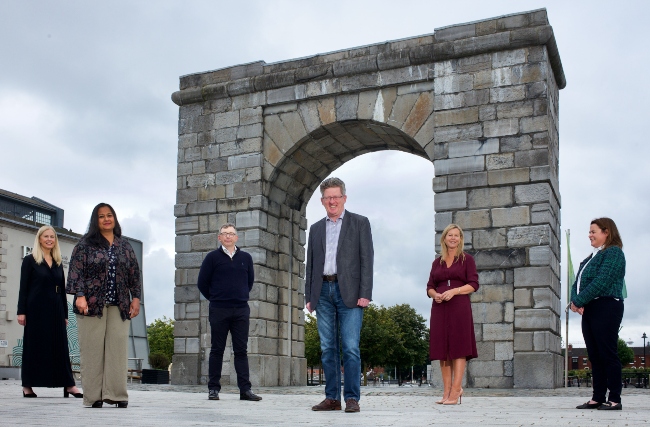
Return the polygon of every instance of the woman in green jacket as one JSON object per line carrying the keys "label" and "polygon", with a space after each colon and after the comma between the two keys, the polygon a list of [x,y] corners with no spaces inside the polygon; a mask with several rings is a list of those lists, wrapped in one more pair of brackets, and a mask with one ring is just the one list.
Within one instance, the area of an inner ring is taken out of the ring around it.
{"label": "woman in green jacket", "polygon": [[[621,364],[617,351],[618,333],[624,312],[623,293],[626,262],[622,249],[622,240],[614,221],[609,218],[598,218],[591,222],[589,236],[594,252],[581,263],[571,294],[571,310],[582,315],[582,330],[589,358],[592,366],[593,390],[592,400],[576,407],[580,409],[622,410],[621,391],[622,387]],[[609,397],[605,397],[609,388]]]}

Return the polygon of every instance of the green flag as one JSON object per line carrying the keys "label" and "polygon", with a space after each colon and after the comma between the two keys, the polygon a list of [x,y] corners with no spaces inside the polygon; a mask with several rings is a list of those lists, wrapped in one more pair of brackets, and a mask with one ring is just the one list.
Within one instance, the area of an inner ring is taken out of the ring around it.
{"label": "green flag", "polygon": [[566,230],[567,246],[567,255],[568,273],[567,271],[568,284],[569,290],[574,283],[576,279],[572,261],[570,249],[570,230]]}

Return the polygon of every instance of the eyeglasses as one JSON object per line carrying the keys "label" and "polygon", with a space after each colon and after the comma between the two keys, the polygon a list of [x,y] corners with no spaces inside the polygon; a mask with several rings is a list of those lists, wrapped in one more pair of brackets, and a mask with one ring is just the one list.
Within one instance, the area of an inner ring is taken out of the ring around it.
{"label": "eyeglasses", "polygon": [[346,196],[330,196],[328,197],[321,197],[321,200],[324,201],[337,201],[341,199]]}
{"label": "eyeglasses", "polygon": [[236,233],[224,232],[225,233],[220,233],[221,236],[226,237],[233,238],[237,236],[237,234]]}

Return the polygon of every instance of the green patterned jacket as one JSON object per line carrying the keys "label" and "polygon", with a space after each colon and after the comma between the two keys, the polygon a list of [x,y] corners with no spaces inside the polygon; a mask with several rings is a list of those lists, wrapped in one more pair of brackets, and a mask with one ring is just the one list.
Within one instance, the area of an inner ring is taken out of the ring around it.
{"label": "green patterned jacket", "polygon": [[577,281],[573,284],[571,292],[571,301],[577,307],[583,307],[597,297],[611,297],[623,299],[623,294],[622,292],[624,280],[626,264],[624,253],[618,246],[611,246],[598,252],[585,268],[585,265],[593,255],[588,257],[582,261],[576,277],[579,277],[582,270],[581,280],[580,293],[577,292]]}

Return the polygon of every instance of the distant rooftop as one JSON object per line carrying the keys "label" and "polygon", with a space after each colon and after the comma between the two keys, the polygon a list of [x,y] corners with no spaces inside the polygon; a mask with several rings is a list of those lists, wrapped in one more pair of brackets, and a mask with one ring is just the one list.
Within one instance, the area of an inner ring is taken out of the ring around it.
{"label": "distant rooftop", "polygon": [[51,226],[63,228],[64,216],[64,210],[37,197],[28,197],[5,190],[0,189],[0,213],[32,222],[36,224],[53,225]]}

